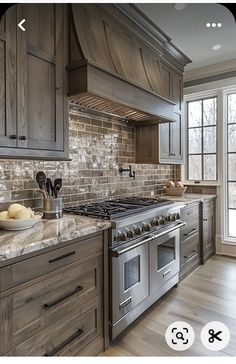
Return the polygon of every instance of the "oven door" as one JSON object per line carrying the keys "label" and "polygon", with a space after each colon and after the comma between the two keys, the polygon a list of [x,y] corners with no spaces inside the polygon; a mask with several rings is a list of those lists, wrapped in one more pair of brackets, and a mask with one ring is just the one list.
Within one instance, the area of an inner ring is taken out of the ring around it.
{"label": "oven door", "polygon": [[147,242],[141,244],[135,247],[127,247],[124,245],[118,250],[112,251],[112,308],[111,312],[112,318],[112,323],[114,323],[120,319],[148,296],[149,292],[149,280],[148,257],[148,241],[151,239],[146,239]]}
{"label": "oven door", "polygon": [[179,253],[180,255],[179,246],[179,227],[177,229],[169,233],[163,235],[153,240],[150,244],[150,289],[151,293],[158,289],[168,281],[172,277],[179,272],[180,268],[180,264]]}

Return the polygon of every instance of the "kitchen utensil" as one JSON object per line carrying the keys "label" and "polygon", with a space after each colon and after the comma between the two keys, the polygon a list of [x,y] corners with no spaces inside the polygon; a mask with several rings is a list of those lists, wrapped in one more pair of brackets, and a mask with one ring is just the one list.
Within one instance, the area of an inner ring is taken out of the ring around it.
{"label": "kitchen utensil", "polygon": [[46,183],[46,188],[48,195],[49,199],[51,196],[51,199],[54,195],[54,188],[52,182],[50,178],[47,178]]}
{"label": "kitchen utensil", "polygon": [[44,172],[40,171],[38,172],[37,172],[36,176],[36,180],[38,184],[40,190],[43,191],[44,197],[47,198],[46,187],[46,176]]}
{"label": "kitchen utensil", "polygon": [[43,212],[44,210],[43,218],[46,219],[57,219],[62,217],[63,216],[62,207],[63,209],[62,202],[62,198],[48,198],[43,200]]}
{"label": "kitchen utensil", "polygon": [[42,218],[43,214],[41,213],[37,214],[35,214],[35,216],[31,218],[27,219],[18,220],[16,219],[0,219],[0,227],[6,230],[11,230],[15,231],[27,229],[32,227],[39,222]]}
{"label": "kitchen utensil", "polygon": [[62,187],[62,178],[57,178],[56,180],[55,178],[54,185],[54,193],[56,199],[58,197],[58,193]]}

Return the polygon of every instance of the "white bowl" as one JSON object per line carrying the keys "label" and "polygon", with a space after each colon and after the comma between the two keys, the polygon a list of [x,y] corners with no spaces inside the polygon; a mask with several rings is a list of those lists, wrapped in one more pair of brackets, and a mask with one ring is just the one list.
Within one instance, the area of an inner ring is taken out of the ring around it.
{"label": "white bowl", "polygon": [[27,229],[32,227],[39,222],[42,218],[43,214],[42,213],[40,214],[36,214],[33,218],[17,220],[18,219],[0,219],[0,228],[2,228],[6,230],[11,230],[15,231]]}

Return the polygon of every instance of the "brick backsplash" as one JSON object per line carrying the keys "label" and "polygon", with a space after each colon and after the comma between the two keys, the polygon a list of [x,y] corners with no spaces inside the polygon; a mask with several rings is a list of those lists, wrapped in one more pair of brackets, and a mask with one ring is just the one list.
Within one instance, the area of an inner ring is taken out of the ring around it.
{"label": "brick backsplash", "polygon": [[[37,171],[42,170],[52,179],[63,177],[63,186],[61,193],[65,206],[74,205],[107,199],[122,196],[150,196],[152,190],[157,196],[164,193],[163,186],[167,180],[175,180],[179,178],[179,167],[171,165],[149,165],[135,164],[135,128],[115,119],[96,117],[72,110],[70,114],[69,131],[69,145],[71,161],[6,160],[0,160],[0,210],[4,210],[12,202],[19,202],[40,210],[42,206],[42,197],[37,191],[37,186],[34,179]],[[129,178],[127,172],[120,176],[118,170],[119,166],[127,167],[131,164],[136,173],[136,179]]]}

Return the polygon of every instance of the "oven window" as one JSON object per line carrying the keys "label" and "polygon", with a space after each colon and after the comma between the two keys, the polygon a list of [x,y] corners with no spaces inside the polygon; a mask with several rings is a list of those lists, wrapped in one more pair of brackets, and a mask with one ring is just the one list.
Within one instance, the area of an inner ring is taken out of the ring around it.
{"label": "oven window", "polygon": [[140,281],[140,255],[139,255],[128,261],[124,264],[124,290],[126,290],[130,288]]}
{"label": "oven window", "polygon": [[161,244],[157,245],[157,270],[159,270],[161,269],[170,263],[175,260],[175,238],[172,238],[166,241]]}

